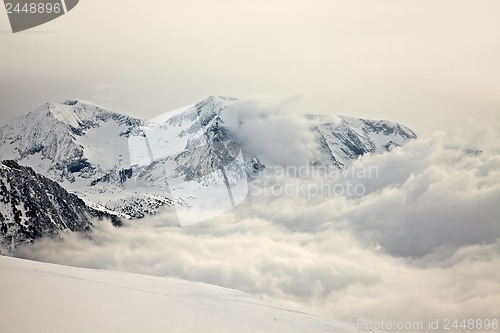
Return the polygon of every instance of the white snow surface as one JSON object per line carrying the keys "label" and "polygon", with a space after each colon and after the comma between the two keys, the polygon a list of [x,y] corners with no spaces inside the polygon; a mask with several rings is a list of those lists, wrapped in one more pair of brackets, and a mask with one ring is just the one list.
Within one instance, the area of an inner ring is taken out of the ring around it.
{"label": "white snow surface", "polygon": [[281,305],[270,299],[220,287],[172,278],[163,278],[118,272],[71,267],[0,256],[0,332],[48,332],[52,333],[65,332],[187,332],[332,332],[350,332],[358,330],[347,323],[328,320],[296,310],[289,306]]}

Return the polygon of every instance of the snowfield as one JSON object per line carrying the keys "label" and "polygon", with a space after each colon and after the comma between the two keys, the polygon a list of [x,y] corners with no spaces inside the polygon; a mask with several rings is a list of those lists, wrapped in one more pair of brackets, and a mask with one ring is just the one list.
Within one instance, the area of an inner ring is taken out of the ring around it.
{"label": "snowfield", "polygon": [[0,284],[1,288],[0,307],[0,332],[73,332],[277,332],[349,332],[357,330],[346,323],[327,320],[279,304],[269,299],[211,285],[170,278],[163,278],[118,272],[70,267],[0,256]]}

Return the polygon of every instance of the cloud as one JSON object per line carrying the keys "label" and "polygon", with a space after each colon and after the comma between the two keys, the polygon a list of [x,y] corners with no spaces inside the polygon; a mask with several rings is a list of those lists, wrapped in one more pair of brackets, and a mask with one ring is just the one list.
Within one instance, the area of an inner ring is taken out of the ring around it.
{"label": "cloud", "polygon": [[[123,228],[115,228],[105,222],[95,222],[95,230],[89,234],[64,234],[61,240],[43,239],[32,245],[19,248],[16,255],[20,257],[85,267],[113,269],[160,276],[171,276],[214,284],[269,296],[299,305],[303,309],[336,319],[351,320],[366,318],[373,320],[422,322],[426,326],[429,319],[498,318],[500,314],[497,304],[500,297],[500,237],[498,200],[500,196],[499,176],[500,156],[488,138],[480,154],[468,154],[464,146],[456,146],[454,137],[438,134],[423,137],[389,153],[377,156],[366,156],[356,161],[352,169],[358,171],[374,166],[378,172],[363,178],[357,172],[343,174],[333,182],[343,186],[360,184],[366,191],[361,195],[326,195],[320,191],[316,193],[298,192],[294,195],[266,195],[264,189],[275,184],[310,185],[322,181],[322,177],[300,178],[278,176],[266,173],[253,188],[253,194],[234,210],[208,221],[185,228],[178,228],[169,210],[158,216],[138,221],[128,221]],[[261,107],[254,117],[240,119],[257,124],[260,113],[272,121],[274,116]],[[250,127],[242,132],[242,139],[252,140]],[[456,130],[467,136],[468,130]],[[294,155],[285,157],[293,162]],[[256,143],[255,148],[266,149]]]}
{"label": "cloud", "polygon": [[366,164],[378,166],[378,180],[360,180],[371,192],[358,201],[354,209],[349,208],[345,212],[348,221],[357,234],[378,242],[392,254],[406,256],[419,256],[427,254],[438,247],[457,247],[484,242],[494,242],[500,235],[500,225],[497,218],[500,214],[497,203],[500,196],[499,172],[500,158],[497,152],[485,151],[478,155],[468,155],[464,149],[446,149],[438,138],[433,137],[408,144],[399,152],[361,161],[360,165]]}
{"label": "cloud", "polygon": [[411,260],[391,256],[378,247],[364,244],[355,238],[352,233],[332,230],[316,233],[292,232],[259,218],[248,218],[236,223],[231,216],[226,216],[227,220],[214,222],[209,226],[198,225],[185,229],[155,226],[143,221],[118,229],[103,223],[99,224],[90,238],[75,234],[65,235],[63,244],[47,239],[19,251],[17,255],[28,258],[83,267],[114,269],[160,276],[172,276],[219,285],[285,300],[336,319],[348,320],[360,318],[371,318],[375,320],[424,320],[435,317],[499,317],[495,305],[500,295],[499,273],[497,268],[500,263],[500,243],[463,247],[443,264],[433,264],[430,268],[426,260],[416,263]]}
{"label": "cloud", "polygon": [[293,165],[302,164],[309,160],[313,160],[318,154],[314,136],[310,129],[311,124],[299,113],[301,96],[297,95],[283,100],[278,100],[274,98],[260,96],[243,99],[230,105],[227,110],[223,111],[221,117],[225,126],[235,135],[238,142],[242,142],[245,149],[257,156],[261,156],[272,164],[285,165]]}

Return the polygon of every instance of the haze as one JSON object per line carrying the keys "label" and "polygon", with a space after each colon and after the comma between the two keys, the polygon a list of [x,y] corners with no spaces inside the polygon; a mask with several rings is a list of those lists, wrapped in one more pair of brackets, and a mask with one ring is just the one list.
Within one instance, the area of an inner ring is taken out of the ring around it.
{"label": "haze", "polygon": [[339,114],[400,121],[418,131],[445,127],[453,119],[490,113],[499,114],[498,80],[500,76],[499,1],[493,1],[331,1],[258,1],[238,2],[225,0],[207,1],[167,1],[84,0],[68,14],[56,20],[22,33],[12,35],[5,11],[0,11],[0,106],[2,123],[49,101],[63,101],[72,97],[90,100],[118,112],[135,115],[147,119],[177,107],[194,103],[212,95],[243,97],[263,94],[282,97],[304,95],[303,112]]}

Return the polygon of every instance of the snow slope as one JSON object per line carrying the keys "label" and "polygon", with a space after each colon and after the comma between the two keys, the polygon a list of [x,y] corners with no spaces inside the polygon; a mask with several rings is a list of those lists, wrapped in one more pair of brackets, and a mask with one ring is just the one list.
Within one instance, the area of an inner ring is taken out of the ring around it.
{"label": "snow slope", "polygon": [[37,262],[8,257],[0,256],[0,332],[48,332],[52,333],[63,332],[205,332],[328,332],[332,331],[345,332],[357,331],[346,323],[326,320],[319,317],[298,311],[265,298],[210,285],[169,278],[162,278],[110,271],[78,268]]}

